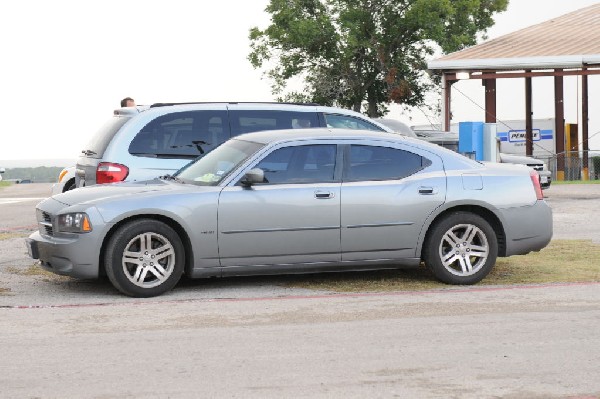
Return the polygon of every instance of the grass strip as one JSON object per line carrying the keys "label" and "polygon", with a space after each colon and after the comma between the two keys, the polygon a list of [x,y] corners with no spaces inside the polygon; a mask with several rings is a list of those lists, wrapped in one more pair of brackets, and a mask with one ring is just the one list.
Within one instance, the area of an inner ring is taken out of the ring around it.
{"label": "grass strip", "polygon": [[[600,246],[587,240],[554,240],[546,248],[539,252],[505,258],[499,258],[492,272],[478,285],[506,285],[581,282],[600,282]],[[338,292],[374,292],[397,291],[417,291],[446,288],[451,287],[439,281],[423,266],[415,269],[388,270],[369,272],[329,273],[293,276],[285,285],[289,287]]]}

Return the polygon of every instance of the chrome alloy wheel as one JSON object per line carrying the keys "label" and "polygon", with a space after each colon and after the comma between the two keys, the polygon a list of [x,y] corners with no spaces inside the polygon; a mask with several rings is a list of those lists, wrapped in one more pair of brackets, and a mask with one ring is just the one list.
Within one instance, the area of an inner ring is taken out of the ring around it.
{"label": "chrome alloy wheel", "polygon": [[457,276],[469,276],[478,272],[485,264],[489,254],[489,246],[487,238],[483,231],[473,224],[460,224],[452,227],[443,235],[439,248],[439,256],[444,267],[451,273]]}
{"label": "chrome alloy wheel", "polygon": [[126,246],[122,258],[122,265],[125,276],[134,284],[143,288],[150,288],[158,286],[168,279],[173,272],[176,261],[175,252],[173,246],[169,240],[163,236],[156,233],[148,232],[135,236]]}

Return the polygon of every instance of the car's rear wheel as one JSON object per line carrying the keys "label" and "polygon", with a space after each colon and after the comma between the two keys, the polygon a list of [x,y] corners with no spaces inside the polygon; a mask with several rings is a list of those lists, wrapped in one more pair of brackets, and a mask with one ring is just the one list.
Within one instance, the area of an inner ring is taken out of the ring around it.
{"label": "car's rear wheel", "polygon": [[171,227],[160,221],[145,219],[140,219],[128,223],[120,227],[110,239],[106,248],[105,257],[105,267],[108,278],[115,287],[124,294],[134,297],[150,297],[162,294],[172,289],[180,279],[184,269],[185,253],[180,237]]}
{"label": "car's rear wheel", "polygon": [[439,280],[449,284],[473,284],[479,282],[490,272],[496,262],[498,250],[497,237],[494,230],[486,220],[478,215],[467,212],[456,212],[448,215],[435,224],[429,234],[424,253],[424,259],[427,266]]}

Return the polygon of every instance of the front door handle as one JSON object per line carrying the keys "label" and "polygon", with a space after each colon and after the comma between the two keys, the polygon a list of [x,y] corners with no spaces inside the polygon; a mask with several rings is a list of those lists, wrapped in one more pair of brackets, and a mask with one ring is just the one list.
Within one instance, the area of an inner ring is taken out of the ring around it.
{"label": "front door handle", "polygon": [[422,186],[418,189],[419,194],[426,195],[432,195],[437,193],[437,191],[434,187]]}
{"label": "front door handle", "polygon": [[315,191],[314,196],[315,194],[315,198],[320,199],[325,199],[334,198],[334,193],[329,191]]}

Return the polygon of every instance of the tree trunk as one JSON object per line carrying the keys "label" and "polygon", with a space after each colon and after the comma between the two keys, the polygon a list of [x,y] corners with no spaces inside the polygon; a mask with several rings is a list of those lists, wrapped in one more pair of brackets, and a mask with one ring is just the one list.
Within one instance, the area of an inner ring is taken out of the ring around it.
{"label": "tree trunk", "polygon": [[369,100],[368,105],[368,116],[372,118],[374,118],[378,117],[377,103],[375,101]]}

